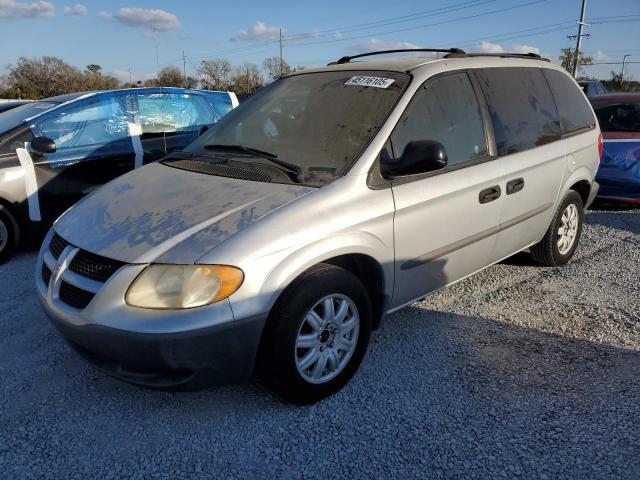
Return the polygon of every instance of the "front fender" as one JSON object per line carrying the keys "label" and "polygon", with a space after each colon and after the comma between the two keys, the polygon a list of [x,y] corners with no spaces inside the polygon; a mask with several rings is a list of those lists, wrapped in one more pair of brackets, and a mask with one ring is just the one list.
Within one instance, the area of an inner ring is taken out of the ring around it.
{"label": "front fender", "polygon": [[[391,296],[393,286],[393,245],[385,243],[382,239],[368,232],[356,232],[335,235],[306,244],[300,248],[296,247],[272,253],[268,257],[256,258],[241,267],[245,273],[246,283],[230,299],[235,318],[245,318],[256,314],[270,311],[281,293],[302,273],[315,265],[337,256],[352,254],[365,255],[375,260],[383,270],[385,295]],[[274,267],[266,269],[264,267],[269,264]]]}

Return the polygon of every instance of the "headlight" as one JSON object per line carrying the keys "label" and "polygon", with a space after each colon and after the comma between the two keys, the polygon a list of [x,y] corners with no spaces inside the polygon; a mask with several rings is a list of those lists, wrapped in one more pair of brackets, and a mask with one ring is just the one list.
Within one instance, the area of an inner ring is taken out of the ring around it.
{"label": "headlight", "polygon": [[145,308],[160,309],[181,309],[198,307],[216,302],[226,298],[236,291],[242,283],[244,276],[242,271],[235,267],[220,265],[205,266],[199,265],[150,265],[138,276],[129,289],[126,296],[126,303],[132,306]]}

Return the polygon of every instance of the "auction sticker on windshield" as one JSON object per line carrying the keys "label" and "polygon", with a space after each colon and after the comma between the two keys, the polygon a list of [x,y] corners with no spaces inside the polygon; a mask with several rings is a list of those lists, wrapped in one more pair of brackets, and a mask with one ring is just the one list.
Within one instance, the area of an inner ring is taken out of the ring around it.
{"label": "auction sticker on windshield", "polygon": [[388,88],[395,80],[393,79],[380,77],[366,76],[354,76],[347,81],[344,85],[353,86],[367,86],[381,88]]}

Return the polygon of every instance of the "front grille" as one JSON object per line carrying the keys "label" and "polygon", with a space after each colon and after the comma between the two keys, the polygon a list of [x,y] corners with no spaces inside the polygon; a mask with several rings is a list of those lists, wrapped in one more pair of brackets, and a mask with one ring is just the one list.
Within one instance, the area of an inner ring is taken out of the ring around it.
{"label": "front grille", "polygon": [[101,282],[106,282],[124,263],[119,261],[110,259],[82,250],[80,250],[75,256],[69,266],[69,270],[88,278]]}
{"label": "front grille", "polygon": [[93,298],[94,294],[81,289],[64,281],[63,280],[60,286],[59,297],[61,301],[70,306],[81,310],[85,308]]}
{"label": "front grille", "polygon": [[[86,279],[96,281],[104,283],[125,263],[100,256],[84,250],[79,249],[68,266],[69,270]],[[95,295],[95,293],[76,286],[65,281],[65,272],[63,272],[59,292],[59,300],[64,303],[74,308],[82,310],[89,304]],[[73,245],[65,240],[55,232],[48,246],[51,253],[58,261],[65,247]],[[42,269],[42,279],[48,288],[52,276],[52,270],[43,262]],[[94,283],[85,287],[94,290]],[[85,285],[79,279],[76,284]]]}
{"label": "front grille", "polygon": [[42,279],[46,286],[48,287],[51,277],[52,273],[50,269],[48,268],[46,264],[43,264],[42,269]]}
{"label": "front grille", "polygon": [[240,179],[261,182],[271,182],[270,176],[261,172],[248,168],[244,168],[211,162],[188,159],[182,159],[180,160],[168,160],[161,162],[166,165],[184,170],[223,177]]}
{"label": "front grille", "polygon": [[52,255],[57,259],[59,258],[63,251],[63,250],[70,244],[56,233],[54,234],[49,245],[49,248]]}

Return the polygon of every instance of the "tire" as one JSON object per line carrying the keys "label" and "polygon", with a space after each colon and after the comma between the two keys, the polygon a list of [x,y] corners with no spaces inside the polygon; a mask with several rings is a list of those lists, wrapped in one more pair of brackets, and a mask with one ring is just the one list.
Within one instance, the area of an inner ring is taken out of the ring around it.
{"label": "tire", "polygon": [[[371,329],[371,306],[367,291],[358,278],[347,270],[328,264],[319,264],[303,274],[284,291],[272,310],[263,335],[258,361],[257,371],[268,386],[287,400],[297,404],[307,404],[314,403],[338,391],[352,378],[363,359],[368,345]],[[323,323],[329,316],[326,308],[328,298],[336,315],[331,322]],[[297,348],[298,342],[310,345]],[[354,347],[345,347],[350,339]],[[341,321],[340,312],[346,312]],[[310,315],[313,309],[317,317]],[[316,324],[316,329],[312,328],[312,324]]]}
{"label": "tire", "polygon": [[[550,226],[542,240],[531,248],[531,254],[534,260],[538,263],[545,266],[560,266],[566,264],[572,257],[578,245],[582,231],[584,218],[584,207],[580,195],[571,189],[563,198],[551,222]],[[574,231],[573,238],[570,244],[564,243],[561,248],[559,231],[563,225],[567,218],[564,214],[569,214],[570,217],[575,219],[568,222],[568,228]]]}
{"label": "tire", "polygon": [[0,205],[0,264],[7,260],[12,256],[16,246],[16,222],[6,208]]}

